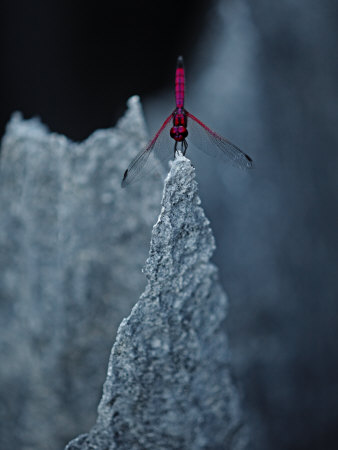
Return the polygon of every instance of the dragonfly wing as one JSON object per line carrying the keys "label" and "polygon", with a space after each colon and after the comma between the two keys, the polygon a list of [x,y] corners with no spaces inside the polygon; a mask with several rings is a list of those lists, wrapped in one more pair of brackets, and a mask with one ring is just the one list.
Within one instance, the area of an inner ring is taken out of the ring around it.
{"label": "dragonfly wing", "polygon": [[171,137],[170,139],[169,129],[171,126],[172,114],[164,121],[161,127],[148,144],[132,161],[126,170],[120,186],[124,187],[138,180],[144,176],[159,170],[159,160],[163,162],[170,160],[170,155],[173,154],[170,143]]}
{"label": "dragonfly wing", "polygon": [[225,138],[216,133],[209,128],[197,118],[188,112],[186,112],[188,119],[188,139],[190,138],[192,143],[200,150],[207,154],[227,162],[231,162],[235,166],[245,169],[252,168],[252,159],[240,149]]}

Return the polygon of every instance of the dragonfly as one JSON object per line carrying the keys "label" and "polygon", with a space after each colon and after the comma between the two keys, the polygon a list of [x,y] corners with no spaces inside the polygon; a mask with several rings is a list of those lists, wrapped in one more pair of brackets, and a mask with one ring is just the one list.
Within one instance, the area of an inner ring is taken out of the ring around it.
{"label": "dragonfly", "polygon": [[172,113],[166,118],[162,125],[147,145],[131,162],[129,166],[125,171],[122,181],[121,186],[125,187],[141,178],[143,174],[149,173],[158,167],[159,160],[163,162],[168,161],[172,154],[172,147],[170,144],[170,138],[174,139],[174,159],[178,153],[185,155],[188,147],[187,136],[195,147],[205,153],[243,169],[247,169],[252,167],[252,159],[239,148],[224,137],[218,134],[205,125],[203,122],[193,115],[184,108],[185,78],[185,72],[182,55],[177,58],[177,64],[175,78],[175,95],[176,107]]}

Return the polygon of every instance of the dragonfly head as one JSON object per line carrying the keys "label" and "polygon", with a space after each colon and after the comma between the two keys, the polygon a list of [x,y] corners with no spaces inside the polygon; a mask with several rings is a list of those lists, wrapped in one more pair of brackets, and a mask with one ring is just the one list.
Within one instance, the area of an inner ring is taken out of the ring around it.
{"label": "dragonfly head", "polygon": [[170,135],[175,141],[180,142],[184,141],[184,139],[188,136],[188,132],[185,126],[181,125],[177,126],[173,126],[170,131]]}

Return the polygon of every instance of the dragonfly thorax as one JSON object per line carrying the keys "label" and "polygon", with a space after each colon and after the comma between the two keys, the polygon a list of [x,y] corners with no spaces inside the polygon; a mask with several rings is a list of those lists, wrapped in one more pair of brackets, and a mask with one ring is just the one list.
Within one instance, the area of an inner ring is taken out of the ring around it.
{"label": "dragonfly thorax", "polygon": [[187,125],[187,119],[186,114],[185,114],[183,109],[179,108],[177,108],[173,115],[173,126],[170,131],[170,135],[175,141],[180,142],[184,141],[184,139],[188,136]]}

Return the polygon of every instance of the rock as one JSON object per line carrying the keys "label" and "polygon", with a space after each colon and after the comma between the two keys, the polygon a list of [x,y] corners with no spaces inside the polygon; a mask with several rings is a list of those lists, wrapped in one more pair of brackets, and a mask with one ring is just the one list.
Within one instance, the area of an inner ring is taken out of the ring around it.
{"label": "rock", "polygon": [[38,119],[24,120],[18,112],[12,117],[2,142],[0,174],[0,316],[1,336],[0,347],[2,356],[0,376],[0,448],[55,450],[62,448],[74,436],[90,428],[95,422],[97,404],[101,394],[109,354],[117,328],[122,318],[126,316],[144,288],[145,284],[141,269],[147,254],[151,226],[157,214],[162,190],[162,180],[154,175],[128,190],[121,190],[120,183],[124,170],[147,139],[145,123],[138,97],[132,97],[128,103],[128,111],[115,128],[97,131],[81,144],[70,142],[66,137],[50,132]]}
{"label": "rock", "polygon": [[99,406],[97,423],[88,434],[80,436],[67,445],[66,450],[159,449],[208,449],[237,450],[246,448],[246,431],[242,424],[238,394],[231,379],[228,345],[224,328],[227,306],[227,299],[218,281],[217,268],[209,261],[215,249],[214,239],[209,224],[200,205],[195,178],[195,171],[188,159],[180,155],[174,161],[165,183],[161,212],[157,222],[153,228],[149,256],[144,269],[148,282],[145,291],[129,316],[121,322],[111,354],[102,398]]}

